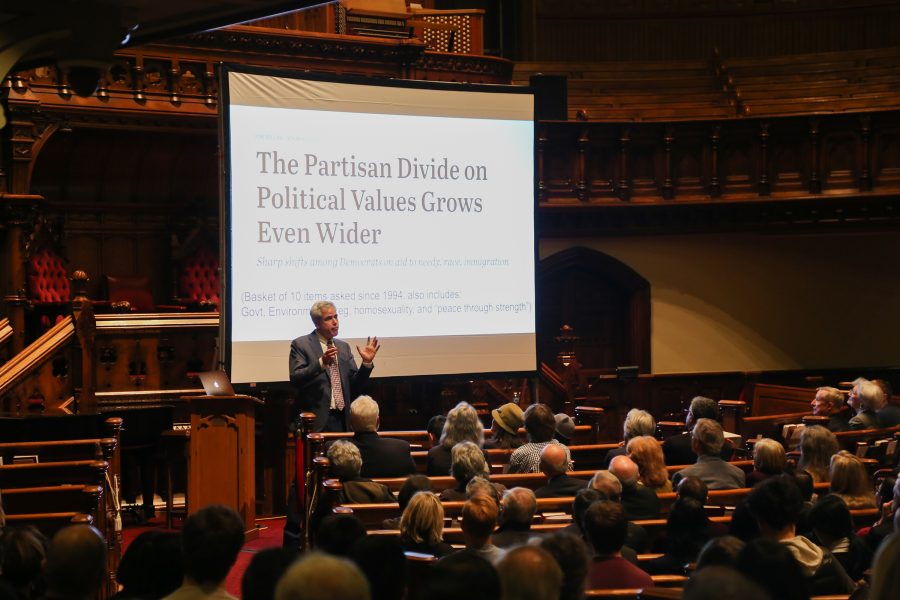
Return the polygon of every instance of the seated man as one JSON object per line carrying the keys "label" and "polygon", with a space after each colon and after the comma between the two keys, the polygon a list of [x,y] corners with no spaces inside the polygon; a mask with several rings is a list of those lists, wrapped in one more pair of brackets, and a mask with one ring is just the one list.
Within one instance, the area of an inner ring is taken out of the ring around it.
{"label": "seated man", "polygon": [[541,472],[548,477],[547,484],[535,490],[534,494],[538,498],[563,497],[573,496],[580,490],[587,486],[587,481],[571,477],[566,474],[567,468],[567,458],[563,447],[555,444],[549,444],[541,451],[540,468]]}
{"label": "seated man", "polygon": [[345,440],[336,440],[328,449],[327,453],[333,475],[340,480],[343,485],[341,503],[368,503],[397,502],[387,486],[361,477],[362,460],[359,449],[352,442]]}
{"label": "seated man", "polygon": [[826,549],[817,545],[805,537],[796,533],[796,527],[803,505],[803,500],[798,485],[790,475],[780,475],[764,481],[752,489],[747,498],[747,506],[757,522],[760,536],[785,544],[800,564],[808,583],[808,588],[813,596],[851,594],[855,591],[856,587],[836,558]]}
{"label": "seated man", "polygon": [[545,550],[536,546],[525,546],[511,550],[498,564],[497,569],[501,580],[503,591],[503,598],[514,598],[518,600],[559,600],[563,581],[563,573],[555,558]]}
{"label": "seated man", "polygon": [[857,378],[853,383],[847,402],[854,414],[849,421],[849,427],[853,430],[878,428],[879,424],[876,412],[883,404],[883,391],[876,385],[865,378]]}
{"label": "seated man", "polygon": [[225,580],[231,568],[236,561],[244,542],[244,525],[240,516],[234,509],[221,505],[211,505],[201,509],[189,517],[185,523],[182,534],[182,542],[184,554],[184,584],[170,595],[165,600],[194,600],[204,598],[215,598],[221,600],[233,600],[232,596],[225,591]]}
{"label": "seated man", "polygon": [[618,456],[625,456],[627,453],[627,444],[631,439],[642,436],[649,436],[654,437],[656,434],[656,424],[655,420],[649,412],[639,409],[631,409],[626,415],[623,425],[623,441],[619,447],[608,452],[604,461],[604,467],[608,469],[612,459]]}
{"label": "seated man", "polygon": [[462,512],[461,527],[467,550],[472,551],[494,565],[505,555],[505,551],[492,543],[492,535],[497,523],[499,510],[495,501],[487,495],[478,493],[465,502]]}
{"label": "seated man", "polygon": [[371,596],[370,586],[365,576],[356,564],[345,559],[318,552],[306,554],[286,571],[277,584],[274,597],[278,600],[289,600],[302,598],[308,600],[324,600],[338,598],[345,600],[369,600]]}
{"label": "seated man", "polygon": [[832,387],[824,386],[818,388],[812,403],[811,401],[813,415],[818,416],[829,416],[829,421],[826,427],[833,432],[845,431],[849,429],[848,417],[843,394],[839,389]]}
{"label": "seated man", "polygon": [[398,477],[415,473],[416,468],[410,452],[410,444],[405,440],[379,436],[377,432],[380,422],[378,405],[369,395],[359,397],[350,404],[350,426],[354,434],[352,441],[359,449],[363,463],[361,475],[368,478],[383,477]]}
{"label": "seated man", "polygon": [[[693,397],[686,416],[685,427],[687,431],[667,438],[663,444],[663,450],[666,466],[693,464],[697,458],[696,452],[692,449],[691,436],[691,431],[698,420],[704,418],[718,421],[720,417],[718,406],[715,400],[701,396]],[[729,441],[723,444],[721,452],[723,460],[730,460],[734,450],[733,444]]]}
{"label": "seated man", "polygon": [[[603,499],[621,504],[622,490],[622,485],[616,476],[606,470],[599,470],[594,475],[590,483],[590,488],[599,492]],[[649,544],[649,537],[647,531],[642,527],[628,520],[626,530],[625,546],[639,553],[647,551]],[[625,558],[630,558],[626,554]]]}
{"label": "seated man", "polygon": [[718,422],[711,419],[699,419],[693,429],[692,434],[692,448],[698,457],[695,464],[679,471],[673,476],[673,487],[677,487],[681,479],[687,476],[695,476],[702,480],[710,490],[743,488],[747,477],[743,470],[721,459],[721,450],[724,443],[724,436],[722,428]]}
{"label": "seated man", "polygon": [[618,478],[622,485],[622,493],[621,502],[629,520],[650,519],[660,518],[660,502],[656,493],[639,482],[639,469],[629,456],[616,456],[611,461],[609,471]]}
{"label": "seated man", "polygon": [[876,409],[876,416],[879,428],[885,428],[900,425],[900,407],[891,403],[893,397],[891,384],[888,381],[881,379],[871,381],[882,390],[882,401],[879,408]]}
{"label": "seated man", "polygon": [[541,451],[549,444],[559,445],[564,449],[566,456],[567,470],[571,470],[571,460],[568,448],[553,438],[556,432],[556,422],[553,412],[546,404],[532,404],[524,413],[525,418],[524,425],[527,434],[528,442],[515,450],[511,455],[509,463],[505,469],[506,473],[534,473],[539,472]]}
{"label": "seated man", "polygon": [[48,599],[71,600],[86,600],[96,598],[105,581],[106,573],[106,542],[101,533],[92,526],[80,524],[68,526],[60,530],[54,535],[47,548],[44,575],[46,591],[43,597]]}
{"label": "seated man", "polygon": [[506,491],[501,502],[501,511],[499,517],[499,527],[493,535],[493,544],[501,548],[509,548],[528,543],[530,538],[539,536],[539,534],[531,531],[531,527],[537,507],[535,494],[532,490],[522,487],[515,487]]}
{"label": "seated man", "polygon": [[620,504],[609,501],[599,501],[592,504],[585,513],[583,525],[587,538],[594,550],[594,557],[589,567],[588,578],[588,589],[633,588],[646,588],[654,586],[654,582],[648,574],[622,557],[621,550],[624,544],[628,522],[623,508]]}

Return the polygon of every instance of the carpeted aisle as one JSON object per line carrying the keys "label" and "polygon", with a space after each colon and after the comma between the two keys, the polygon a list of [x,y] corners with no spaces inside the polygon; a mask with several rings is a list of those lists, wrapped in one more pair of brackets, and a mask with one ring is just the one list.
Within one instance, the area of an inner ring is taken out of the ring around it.
{"label": "carpeted aisle", "polygon": [[[242,577],[254,554],[262,549],[282,546],[282,533],[285,521],[284,517],[268,519],[261,519],[257,521],[260,530],[258,539],[246,543],[238,557],[226,580],[226,588],[229,593],[240,598],[240,585]],[[143,532],[152,529],[165,529],[165,521],[163,517],[156,517],[144,525],[126,527],[123,531],[123,554],[133,539]],[[176,521],[175,525],[180,527],[180,522]]]}

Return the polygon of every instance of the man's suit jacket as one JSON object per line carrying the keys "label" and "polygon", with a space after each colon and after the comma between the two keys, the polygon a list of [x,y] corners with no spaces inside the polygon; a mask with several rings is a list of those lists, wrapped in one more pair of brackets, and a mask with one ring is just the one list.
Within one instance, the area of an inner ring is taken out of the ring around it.
{"label": "man's suit jacket", "polygon": [[653,519],[660,518],[660,501],[656,493],[651,489],[640,484],[634,486],[629,488],[623,486],[623,490],[621,500],[627,516],[628,520]]}
{"label": "man's suit jacket", "polygon": [[[664,461],[667,466],[686,465],[691,465],[695,463],[697,459],[697,455],[693,452],[690,431],[685,433],[673,435],[665,439],[662,446],[664,455]],[[721,458],[726,461],[730,460],[734,452],[734,445],[727,439],[722,447]]]}
{"label": "man's suit jacket", "polygon": [[534,493],[537,498],[546,498],[574,496],[579,491],[587,486],[587,481],[571,477],[564,474],[553,478],[545,485],[536,489]]}
{"label": "man's suit jacket", "polygon": [[399,439],[379,436],[376,432],[356,432],[350,441],[358,447],[362,458],[361,476],[366,478],[399,477],[415,473],[416,467],[410,452],[410,445],[407,441]]}
{"label": "man's suit jacket", "polygon": [[[317,333],[314,330],[311,334],[296,338],[291,345],[289,361],[290,381],[298,390],[297,402],[301,412],[312,412],[316,414],[314,431],[322,431],[325,427],[331,400],[331,384],[328,372],[319,364],[323,353]],[[362,391],[368,379],[372,369],[364,366],[358,369],[349,344],[341,340],[333,339],[338,351],[338,363],[344,397],[345,420],[349,420],[349,405]]]}
{"label": "man's suit jacket", "polygon": [[734,489],[746,487],[746,476],[743,470],[717,457],[705,456],[699,456],[695,464],[679,471],[672,476],[673,487],[677,487],[680,480],[688,476],[695,476],[702,480],[707,486],[709,490]]}

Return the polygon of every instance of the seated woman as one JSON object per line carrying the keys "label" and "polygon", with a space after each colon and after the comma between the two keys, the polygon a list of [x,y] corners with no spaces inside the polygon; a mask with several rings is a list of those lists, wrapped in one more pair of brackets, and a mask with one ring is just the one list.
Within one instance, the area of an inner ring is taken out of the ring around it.
{"label": "seated woman", "polygon": [[872,552],[861,538],[854,534],[851,513],[844,500],[833,494],[828,494],[819,499],[809,511],[808,520],[818,542],[832,552],[844,568],[847,573],[855,582],[863,578],[863,573],[871,566],[872,558]]}
{"label": "seated woman", "polygon": [[824,427],[816,425],[804,428],[800,438],[800,457],[797,465],[798,469],[807,471],[812,477],[814,483],[829,481],[829,469],[831,458],[840,449],[837,439],[833,433]]}
{"label": "seated woman", "polygon": [[440,557],[452,552],[453,548],[442,539],[444,523],[444,512],[442,504],[434,493],[421,491],[414,494],[406,508],[403,512],[400,521],[400,541],[404,551],[424,553]]}
{"label": "seated woman", "polygon": [[460,402],[452,409],[448,413],[441,435],[439,444],[431,448],[428,453],[426,472],[429,476],[445,476],[450,472],[451,456],[451,450],[458,442],[469,441],[481,448],[484,443],[484,430],[476,410],[468,402]]}
{"label": "seated woman", "polygon": [[857,457],[843,449],[832,457],[830,467],[830,492],[843,500],[847,505],[849,509],[875,508],[876,504],[872,483],[864,465]]}
{"label": "seated woman", "polygon": [[466,500],[468,497],[466,491],[467,484],[475,477],[482,477],[486,479],[489,477],[489,468],[483,454],[482,450],[472,442],[462,442],[455,445],[451,451],[451,462],[450,473],[457,482],[457,487],[444,489],[440,494],[440,501]]}
{"label": "seated woman", "polygon": [[673,492],[664,461],[664,456],[660,442],[651,436],[644,435],[635,437],[628,441],[626,448],[628,455],[639,468],[639,482],[659,494],[660,493]]}
{"label": "seated woman", "polygon": [[484,442],[484,448],[516,449],[523,444],[523,440],[519,437],[518,430],[525,423],[522,409],[516,403],[507,403],[492,411],[491,437]]}
{"label": "seated woman", "polygon": [[331,471],[334,476],[340,480],[343,485],[341,496],[341,503],[372,503],[397,502],[395,498],[387,486],[361,477],[362,458],[356,445],[346,440],[337,440],[328,448],[327,455],[330,461]]}
{"label": "seated woman", "polygon": [[786,455],[784,447],[778,442],[770,438],[761,438],[755,442],[753,450],[753,462],[754,470],[747,476],[747,487],[752,487],[758,483],[768,478],[783,473],[786,467]]}

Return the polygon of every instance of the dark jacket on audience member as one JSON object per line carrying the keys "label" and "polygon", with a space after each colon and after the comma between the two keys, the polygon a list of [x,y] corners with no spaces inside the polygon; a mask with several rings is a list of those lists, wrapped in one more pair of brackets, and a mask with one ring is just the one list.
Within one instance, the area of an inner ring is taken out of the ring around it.
{"label": "dark jacket on audience member", "polygon": [[609,469],[609,466],[613,458],[617,456],[627,456],[627,451],[624,445],[608,451],[604,459],[603,465],[603,469]]}
{"label": "dark jacket on audience member", "polygon": [[879,428],[877,414],[873,411],[865,410],[858,413],[849,419],[849,426],[851,430],[872,429]]}
{"label": "dark jacket on audience member", "polygon": [[717,457],[707,456],[700,456],[695,464],[685,468],[674,474],[672,480],[674,488],[683,477],[692,476],[700,478],[707,486],[709,490],[732,489],[743,488],[746,483],[746,475],[741,469]]}
{"label": "dark jacket on audience member", "polygon": [[[640,566],[637,557],[637,552],[631,547],[627,545],[627,539],[626,544],[621,548],[620,552],[623,558],[636,566]],[[578,537],[589,545],[589,541],[585,539],[581,530],[575,523],[571,523],[560,530],[561,532]]]}
{"label": "dark jacket on audience member", "polygon": [[[663,443],[664,462],[667,466],[686,465],[690,465],[695,463],[697,459],[697,455],[693,452],[691,444],[691,435],[689,431],[684,433],[668,437]],[[723,460],[730,460],[734,452],[734,445],[730,440],[726,440],[723,446],[720,454]]]}
{"label": "dark jacket on audience member", "polygon": [[876,412],[878,427],[883,428],[892,427],[900,424],[900,407],[892,404],[888,404]]}
{"label": "dark jacket on audience member", "polygon": [[400,477],[414,473],[416,469],[410,450],[410,445],[407,441],[399,439],[379,436],[377,432],[358,432],[349,440],[358,447],[362,458],[361,476],[369,478],[384,477]]}
{"label": "dark jacket on audience member", "polygon": [[845,411],[841,411],[841,412],[830,415],[828,425],[827,423],[827,428],[834,433],[846,431],[850,430],[849,418]]}
{"label": "dark jacket on audience member", "polygon": [[358,478],[356,479],[343,481],[342,498],[343,502],[348,503],[396,503],[397,501],[387,486],[364,478]]}
{"label": "dark jacket on audience member", "polygon": [[429,544],[425,542],[419,543],[413,541],[410,537],[405,534],[401,534],[399,540],[404,551],[421,553],[426,554],[430,554],[439,558],[451,553],[454,551],[453,547],[442,540],[435,544]]}
{"label": "dark jacket on audience member", "polygon": [[586,487],[588,483],[587,481],[571,477],[565,474],[562,474],[550,479],[547,484],[538,488],[534,491],[536,498],[566,497],[573,496],[580,490]]}
{"label": "dark jacket on audience member", "polygon": [[[426,471],[426,474],[430,476],[446,476],[450,475],[451,462],[451,450],[452,449],[440,444],[433,447],[428,451]],[[482,448],[482,450],[487,464],[491,464],[487,455]]]}
{"label": "dark jacket on audience member", "polygon": [[656,519],[660,517],[660,502],[656,492],[640,483],[632,487],[623,487],[621,498],[621,502],[625,510],[626,515],[629,520],[652,519]]}
{"label": "dark jacket on audience member", "polygon": [[526,526],[518,523],[506,523],[498,528],[491,536],[491,541],[495,546],[506,549],[521,545],[527,544],[530,539],[536,537],[542,537],[540,532],[531,531],[530,526]]}

